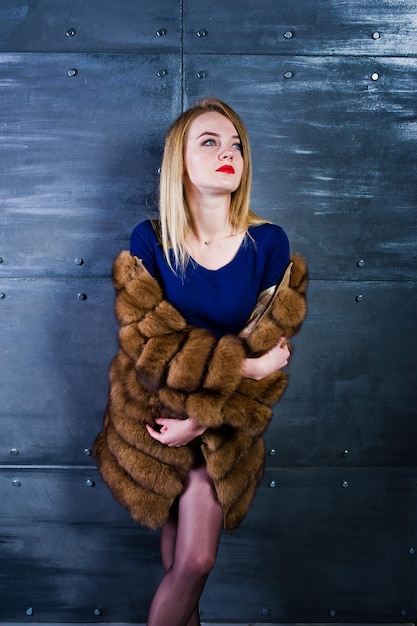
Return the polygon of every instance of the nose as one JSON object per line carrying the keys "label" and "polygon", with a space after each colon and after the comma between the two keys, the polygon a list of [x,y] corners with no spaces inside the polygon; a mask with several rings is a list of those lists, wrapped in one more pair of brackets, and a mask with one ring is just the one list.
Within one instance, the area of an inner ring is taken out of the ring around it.
{"label": "nose", "polygon": [[233,159],[233,152],[232,148],[225,148],[218,157],[222,160],[230,159]]}

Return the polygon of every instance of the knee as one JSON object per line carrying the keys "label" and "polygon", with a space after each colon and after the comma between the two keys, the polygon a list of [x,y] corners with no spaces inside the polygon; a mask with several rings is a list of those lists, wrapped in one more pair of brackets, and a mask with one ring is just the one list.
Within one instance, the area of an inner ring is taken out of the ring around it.
{"label": "knee", "polygon": [[185,577],[190,577],[195,580],[204,579],[210,574],[216,562],[216,555],[202,550],[200,551],[196,551],[186,559],[181,559],[180,563],[176,562],[175,566],[179,567]]}
{"label": "knee", "polygon": [[197,578],[206,577],[211,571],[216,563],[217,551],[223,516],[221,507],[217,499],[212,481],[208,475],[205,466],[190,470],[188,474],[184,492],[180,499],[179,512],[179,521],[175,560],[175,565],[185,574]]}
{"label": "knee", "polygon": [[208,551],[201,550],[194,558],[191,566],[196,574],[207,575],[211,572],[215,565],[216,561],[217,552],[215,553]]}

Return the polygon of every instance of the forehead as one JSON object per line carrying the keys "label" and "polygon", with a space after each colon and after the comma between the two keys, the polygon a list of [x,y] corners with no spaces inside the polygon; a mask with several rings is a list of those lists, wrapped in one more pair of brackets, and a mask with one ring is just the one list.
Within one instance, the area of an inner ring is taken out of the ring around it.
{"label": "forehead", "polygon": [[202,114],[195,118],[190,124],[188,132],[188,136],[190,139],[198,137],[205,132],[210,133],[227,134],[233,136],[238,136],[238,133],[235,127],[231,121],[223,115],[215,111],[211,111]]}

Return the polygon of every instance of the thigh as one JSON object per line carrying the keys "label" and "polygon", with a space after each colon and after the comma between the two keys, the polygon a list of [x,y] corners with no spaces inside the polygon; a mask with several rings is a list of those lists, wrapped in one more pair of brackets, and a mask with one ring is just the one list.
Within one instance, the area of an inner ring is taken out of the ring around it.
{"label": "thigh", "polygon": [[214,564],[217,553],[218,545],[223,522],[223,516],[222,509],[218,501],[213,483],[209,476],[205,465],[201,465],[190,470],[184,490],[179,499],[178,519],[175,558],[195,559],[208,569]]}

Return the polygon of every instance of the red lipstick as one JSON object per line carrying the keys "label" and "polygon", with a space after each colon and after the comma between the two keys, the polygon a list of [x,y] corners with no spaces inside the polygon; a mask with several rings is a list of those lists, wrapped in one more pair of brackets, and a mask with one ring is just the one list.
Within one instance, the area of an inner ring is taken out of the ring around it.
{"label": "red lipstick", "polygon": [[220,172],[231,174],[234,174],[235,172],[234,167],[230,165],[224,165],[222,166],[215,171]]}

